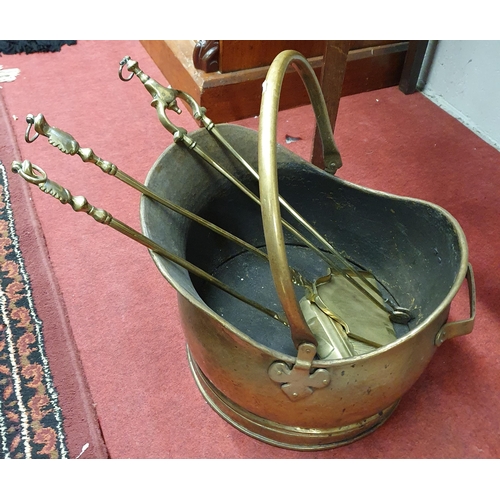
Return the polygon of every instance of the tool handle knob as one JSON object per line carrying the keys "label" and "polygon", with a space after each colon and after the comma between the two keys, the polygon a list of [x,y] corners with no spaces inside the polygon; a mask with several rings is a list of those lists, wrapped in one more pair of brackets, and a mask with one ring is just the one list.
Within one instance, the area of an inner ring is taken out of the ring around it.
{"label": "tool handle knob", "polygon": [[[25,135],[26,142],[30,143],[37,139],[40,134],[47,137],[49,143],[61,151],[66,154],[73,155],[77,153],[80,149],[80,145],[72,135],[60,129],[50,126],[46,120],[43,114],[39,113],[36,117],[31,114],[27,115],[26,119],[28,126]],[[31,129],[34,127],[36,134],[30,138]]]}
{"label": "tool handle knob", "polygon": [[28,160],[24,160],[23,162],[15,161],[12,164],[12,171],[19,174],[28,182],[38,186],[40,190],[48,194],[58,200],[63,204],[68,204],[72,207],[74,211],[87,213],[91,216],[98,222],[109,225],[113,218],[107,211],[97,208],[89,203],[84,196],[73,196],[70,191],[54,181],[50,180],[44,170]]}

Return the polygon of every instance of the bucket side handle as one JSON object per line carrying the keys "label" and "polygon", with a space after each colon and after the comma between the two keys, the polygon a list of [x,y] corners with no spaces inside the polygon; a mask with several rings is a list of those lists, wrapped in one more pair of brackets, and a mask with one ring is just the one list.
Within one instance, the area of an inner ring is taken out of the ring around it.
{"label": "bucket side handle", "polygon": [[466,335],[472,332],[474,326],[476,309],[476,290],[472,266],[469,262],[467,270],[466,277],[468,285],[470,310],[470,316],[468,319],[451,322],[445,324],[436,335],[435,340],[435,345],[439,346],[446,340],[456,337]]}
{"label": "bucket side handle", "polygon": [[333,172],[341,166],[341,158],[334,141],[325,101],[316,75],[305,57],[297,51],[287,50],[282,52],[275,58],[268,71],[263,86],[259,124],[258,147],[259,183],[262,216],[266,245],[275,288],[289,324],[294,345],[298,349],[301,344],[308,343],[317,346],[317,341],[308,326],[297,301],[287,260],[281,218],[279,197],[276,153],[277,147],[277,120],[282,83],[287,69],[291,64],[296,69],[305,85],[313,107],[323,146],[324,163],[328,171]]}

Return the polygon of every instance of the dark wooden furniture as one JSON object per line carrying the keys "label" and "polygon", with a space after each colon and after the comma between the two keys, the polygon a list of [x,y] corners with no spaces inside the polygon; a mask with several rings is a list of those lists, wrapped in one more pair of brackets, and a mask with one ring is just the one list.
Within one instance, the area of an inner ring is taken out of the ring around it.
{"label": "dark wooden furniture", "polygon": [[[179,40],[142,40],[142,44],[165,76],[171,86],[186,91],[208,110],[208,116],[216,122],[227,122],[258,115],[260,110],[261,88],[269,65],[278,53],[286,49],[295,49],[307,57],[320,79],[327,42],[322,40],[294,41],[273,40],[255,41],[235,41],[229,40],[209,41]],[[340,91],[342,96],[399,85],[409,45],[408,41],[389,40],[377,41],[332,41],[348,47],[344,78]],[[309,103],[307,94],[298,74],[292,70],[284,79],[280,108],[285,109]]]}
{"label": "dark wooden furniture", "polygon": [[428,45],[429,41],[427,40],[418,40],[416,41],[410,41],[399,85],[399,89],[406,95],[413,93],[417,90],[417,85],[418,79]]}
{"label": "dark wooden furniture", "polygon": [[[350,47],[350,41],[327,41],[326,43],[323,64],[320,81],[327,108],[332,130],[334,129],[338,112],[340,100],[342,93],[347,64],[347,60]],[[318,167],[324,168],[322,153],[322,146],[319,131],[316,127],[311,162]]]}

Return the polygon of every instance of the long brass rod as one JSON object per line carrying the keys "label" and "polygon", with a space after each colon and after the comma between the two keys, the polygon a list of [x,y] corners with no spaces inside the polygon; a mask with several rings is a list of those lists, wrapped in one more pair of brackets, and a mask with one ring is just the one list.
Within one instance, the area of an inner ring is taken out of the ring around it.
{"label": "long brass rod", "polygon": [[84,196],[73,196],[69,190],[49,179],[43,169],[26,160],[22,162],[14,161],[11,169],[27,181],[38,186],[40,190],[50,195],[64,204],[69,204],[75,212],[83,212],[88,214],[96,221],[112,228],[183,268],[189,272],[207,281],[214,286],[271,317],[279,321],[286,326],[289,326],[286,320],[274,311],[244,296],[205,271],[186,260],[168,251],[152,240],[114,217],[109,212],[91,205]]}
{"label": "long brass rod", "polygon": [[146,186],[122,171],[118,170],[116,173],[116,178],[122,181],[131,187],[137,190],[146,196],[175,212],[203,226],[220,235],[241,246],[256,255],[267,261],[268,258],[266,253],[247,242],[211,222],[184,208],[178,205],[173,203],[168,200],[157,195]]}
{"label": "long brass rod", "polygon": [[286,326],[288,326],[288,322],[277,313],[246,297],[200,268],[194,265],[188,261],[169,252],[146,236],[120,221],[112,217],[109,223],[109,226],[128,237],[152,250],[154,252],[164,257],[187,270],[189,272],[201,278],[234,297],[255,308],[269,316],[279,321]]}

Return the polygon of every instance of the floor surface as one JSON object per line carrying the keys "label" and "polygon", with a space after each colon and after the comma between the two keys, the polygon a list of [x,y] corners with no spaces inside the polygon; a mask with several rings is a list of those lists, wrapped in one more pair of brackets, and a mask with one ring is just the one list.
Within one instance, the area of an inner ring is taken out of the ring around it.
{"label": "floor surface", "polygon": [[[397,410],[381,428],[369,436],[346,447],[320,452],[298,452],[275,448],[244,435],[220,418],[206,403],[196,387],[188,367],[175,292],[162,277],[145,249],[33,188],[32,200],[39,218],[109,453],[112,458],[498,458],[500,454],[499,297],[500,204],[497,197],[500,184],[500,154],[420,94],[405,96],[395,87],[341,99],[335,135],[344,163],[337,176],[366,187],[437,203],[455,216],[466,234],[477,287],[477,318],[473,334],[446,342],[437,350],[425,372],[403,398]],[[136,78],[124,84],[117,76],[119,62],[126,54],[137,60],[144,71],[164,84],[164,78],[138,41],[83,41],[52,54],[2,56],[3,67],[17,67],[22,71],[14,82],[2,84],[1,90],[10,111],[22,156],[46,170],[50,178],[139,229],[139,195],[80,159],[62,155],[42,137],[32,144],[24,143],[25,115],[43,113],[50,124],[71,133],[79,142],[139,180],[144,180],[152,164],[173,139],[157,121],[150,97]],[[280,113],[278,141],[284,143],[285,134],[303,138],[289,147],[308,159],[314,124],[309,106]],[[466,289],[453,302],[452,319],[466,318],[469,313]],[[197,126],[185,111],[175,122],[191,131]],[[238,123],[256,129],[259,120],[251,118]]]}

